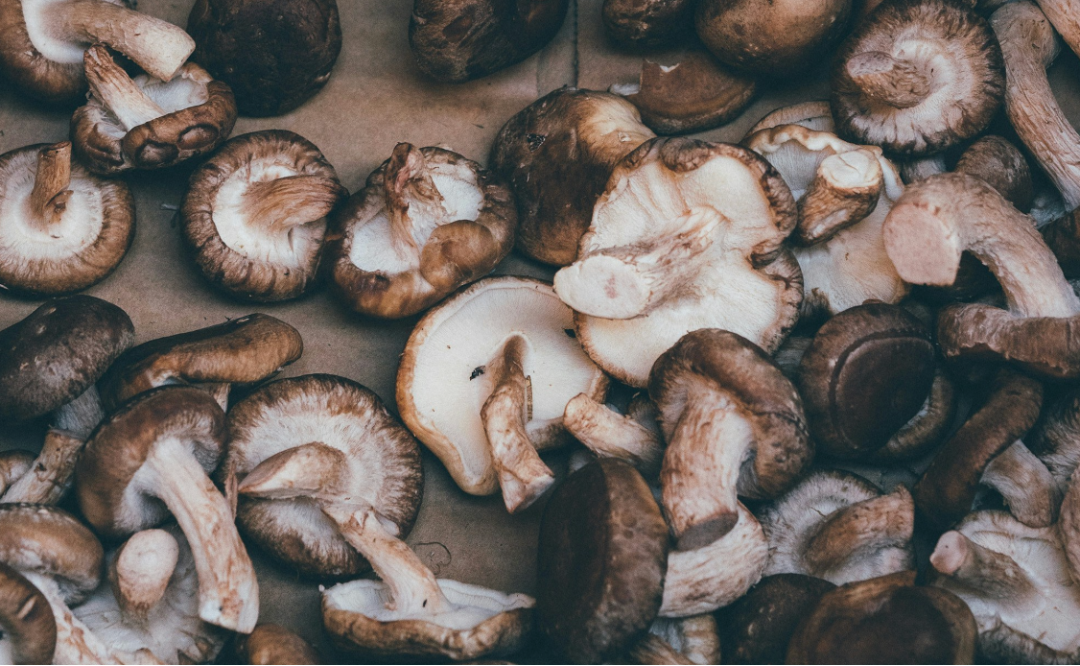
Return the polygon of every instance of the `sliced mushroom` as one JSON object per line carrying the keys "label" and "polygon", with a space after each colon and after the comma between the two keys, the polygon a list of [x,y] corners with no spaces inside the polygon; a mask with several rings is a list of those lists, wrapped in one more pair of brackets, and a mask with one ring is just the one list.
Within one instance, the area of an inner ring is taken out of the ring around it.
{"label": "sliced mushroom", "polygon": [[15,664],[52,664],[57,638],[57,627],[49,602],[39,590],[15,570],[0,562],[0,662]]}
{"label": "sliced mushroom", "polygon": [[318,653],[312,645],[295,633],[279,625],[266,623],[257,625],[253,632],[247,636],[238,636],[236,651],[241,663],[259,665],[322,664]]}
{"label": "sliced mushroom", "polygon": [[104,175],[113,175],[133,169],[157,169],[171,166],[214,150],[229,137],[238,114],[231,89],[224,83],[213,79],[205,70],[193,63],[184,64],[173,79],[163,79],[141,74],[132,79],[114,61],[106,48],[98,43],[85,52],[85,68],[91,91],[87,103],[75,111],[71,121],[71,132],[76,156],[92,171]]}
{"label": "sliced mushroom", "polygon": [[369,175],[365,188],[353,196],[335,219],[335,234],[341,238],[329,248],[328,260],[336,292],[349,307],[364,314],[386,318],[398,318],[413,315],[434,305],[456,289],[487,275],[512,249],[517,218],[513,197],[507,186],[480,165],[452,151],[436,147],[417,148],[407,143],[398,143],[390,159]]}
{"label": "sliced mushroom", "polygon": [[316,146],[297,134],[283,130],[268,130],[234,137],[192,174],[180,211],[182,233],[203,275],[213,284],[233,296],[260,302],[278,301],[298,297],[315,286],[330,212],[348,195],[338,181],[335,171]]}
{"label": "sliced mushroom", "polygon": [[680,45],[693,29],[693,11],[694,3],[690,0],[604,0],[602,7],[601,14],[607,34],[618,43],[624,46],[636,49],[641,49]]}
{"label": "sliced mushroom", "polygon": [[720,664],[721,647],[716,620],[710,613],[678,619],[659,618],[649,627],[649,633],[630,649],[629,655],[632,663],[645,664]]}
{"label": "sliced mushroom", "polygon": [[647,478],[655,478],[660,470],[664,448],[663,439],[656,421],[656,413],[647,396],[642,393],[632,401],[626,415],[620,415],[583,392],[568,402],[565,408],[563,422],[568,432],[583,444],[598,457],[608,457],[620,459],[630,463]]}

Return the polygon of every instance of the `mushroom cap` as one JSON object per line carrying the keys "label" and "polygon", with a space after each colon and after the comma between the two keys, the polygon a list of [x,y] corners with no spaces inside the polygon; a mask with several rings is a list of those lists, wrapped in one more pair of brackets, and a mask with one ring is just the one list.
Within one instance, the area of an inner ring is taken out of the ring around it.
{"label": "mushroom cap", "polygon": [[817,664],[888,662],[902,664],[974,664],[976,637],[975,617],[962,600],[952,593],[937,588],[914,586],[916,572],[909,571],[848,584],[825,593],[815,608],[800,624],[789,644],[786,663]]}
{"label": "mushroom cap", "polygon": [[143,343],[119,357],[100,387],[103,399],[114,407],[136,395],[155,387],[175,383],[234,383],[249,384],[268,378],[299,358],[303,351],[303,343],[298,331],[287,323],[265,314],[256,313],[220,324]]}
{"label": "mushroom cap", "polygon": [[813,445],[809,438],[801,399],[791,382],[763,350],[737,334],[717,329],[703,329],[688,334],[656,361],[649,382],[649,393],[660,413],[660,423],[666,439],[670,440],[688,403],[700,392],[713,391],[727,395],[752,429],[752,459],[745,462],[739,477],[738,494],[755,500],[775,497],[793,485],[813,458]]}
{"label": "mushroom cap", "polygon": [[49,104],[77,104],[86,90],[86,84],[81,55],[61,61],[43,55],[38,49],[28,29],[23,0],[0,0],[0,57],[0,67],[8,78],[22,91]]}
{"label": "mushroom cap", "polygon": [[39,664],[52,663],[57,636],[56,622],[48,601],[40,591],[13,568],[0,562],[0,641],[0,660],[14,664]]}
{"label": "mushroom cap", "polygon": [[569,0],[529,0],[514,2],[503,2],[496,0],[467,0],[463,2],[448,3],[441,0],[415,0],[409,26],[409,43],[419,67],[424,73],[441,82],[461,82],[486,76],[527,58],[550,42],[563,24],[569,8]]}
{"label": "mushroom cap", "polygon": [[247,116],[274,116],[283,114],[299,106],[319,91],[329,79],[341,49],[342,35],[336,0],[196,0],[188,19],[187,30],[197,44],[191,58],[233,89],[239,112]]}
{"label": "mushroom cap", "polygon": [[489,162],[493,171],[509,183],[517,201],[518,213],[517,248],[528,256],[549,264],[566,265],[574,261],[581,237],[588,229],[594,206],[603,192],[613,168],[627,154],[654,135],[642,122],[636,107],[619,95],[603,92],[562,88],[538,100],[508,120],[496,137]]}
{"label": "mushroom cap", "polygon": [[24,319],[0,332],[0,422],[30,419],[46,414],[73,400],[95,384],[112,364],[134,341],[134,329],[131,320],[121,308],[94,297],[80,295],[48,301]]}
{"label": "mushroom cap", "polygon": [[604,0],[601,14],[607,35],[621,45],[637,49],[677,45],[687,38],[693,26],[693,0]]}
{"label": "mushroom cap", "polygon": [[[325,217],[287,228],[272,228],[263,221],[253,219],[243,211],[242,201],[252,185],[297,176],[315,176],[337,182],[336,172],[316,146],[301,136],[285,130],[266,130],[233,137],[192,174],[180,212],[182,233],[204,277],[231,295],[259,302],[278,301],[298,297],[315,286],[328,222]],[[339,198],[347,194],[342,187]]]}
{"label": "mushroom cap", "polygon": [[353,309],[364,314],[387,318],[411,316],[434,305],[458,288],[488,274],[512,250],[517,217],[513,195],[501,179],[477,163],[457,153],[438,147],[426,147],[418,149],[436,192],[429,201],[405,195],[412,221],[411,238],[416,247],[397,248],[387,193],[387,173],[393,157],[369,175],[364,189],[352,196],[334,219],[335,234],[341,237],[329,246],[328,261],[336,293]]}
{"label": "mushroom cap", "polygon": [[920,457],[942,442],[951,431],[958,408],[959,398],[959,390],[947,373],[938,367],[933,380],[929,394],[912,419],[898,429],[885,445],[876,451],[870,459],[877,463],[893,463]]}
{"label": "mushroom cap", "polygon": [[30,572],[53,578],[58,585],[61,596],[68,605],[80,603],[101,584],[104,553],[101,543],[91,531],[69,513],[58,508],[39,505],[13,503],[0,505],[0,562],[22,572]]}
{"label": "mushroom cap", "polygon": [[668,530],[655,499],[641,475],[629,464],[609,458],[592,462],[571,475],[553,493],[544,511],[539,535],[537,612],[540,632],[569,660],[591,664],[619,654],[645,633],[660,609],[668,551]]}
{"label": "mushroom cap", "polygon": [[313,646],[297,634],[280,625],[266,623],[257,625],[250,635],[238,635],[236,649],[239,658],[243,663],[264,665],[315,664],[322,663],[318,653]]}
{"label": "mushroom cap", "polygon": [[990,135],[982,137],[969,146],[960,157],[954,170],[981,178],[997,190],[1021,212],[1028,213],[1031,209],[1035,196],[1030,167],[1023,153],[1007,140],[999,136]]}
{"label": "mushroom cap", "polygon": [[[1005,86],[1004,65],[1000,47],[988,21],[973,10],[953,0],[900,0],[883,4],[867,19],[859,24],[835,54],[831,103],[839,135],[854,142],[882,146],[887,153],[903,155],[925,155],[937,152],[975,136],[986,128],[1002,104]],[[891,57],[909,58],[934,72],[936,86],[914,106],[900,108],[867,99],[848,72],[847,64],[854,56],[879,52]]]}
{"label": "mushroom cap", "polygon": [[82,452],[76,468],[76,495],[85,518],[100,533],[109,537],[119,537],[160,523],[169,514],[164,504],[146,496],[152,489],[141,488],[138,473],[153,447],[159,442],[168,440],[185,445],[207,474],[215,469],[224,451],[227,434],[224,412],[209,393],[192,387],[169,386],[148,391],[129,401],[105,419],[90,438]]}
{"label": "mushroom cap", "polygon": [[103,179],[90,173],[77,162],[70,165],[71,180],[65,189],[71,191],[63,215],[45,230],[31,223],[27,211],[34,186],[40,152],[47,144],[35,144],[0,154],[0,285],[17,293],[45,296],[75,292],[90,287],[111,274],[126,254],[134,238],[135,206],[131,191],[125,183]]}
{"label": "mushroom cap", "polygon": [[187,62],[171,81],[164,82],[145,74],[134,77],[133,81],[146,95],[165,111],[165,115],[127,130],[97,97],[90,95],[86,104],[75,111],[71,121],[71,133],[74,152],[91,171],[104,175],[114,175],[133,169],[154,169],[165,168],[213,151],[224,142],[232,131],[237,116],[236,101],[228,85],[211,77],[205,70],[191,62]]}
{"label": "mushroom cap", "polygon": [[[265,385],[231,407],[228,414],[229,448],[219,476],[223,479],[234,477],[241,480],[267,458],[302,444],[317,442],[344,452],[347,472],[342,493],[354,500],[361,499],[398,527],[401,537],[407,534],[415,521],[423,494],[423,475],[417,441],[387,410],[376,394],[351,380],[331,375],[308,375],[276,381]],[[237,524],[247,537],[289,565],[305,573],[323,576],[356,576],[369,568],[367,562],[341,535],[313,498],[263,499],[241,496],[237,510]]]}
{"label": "mushroom cap", "polygon": [[525,336],[528,346],[523,369],[531,384],[531,409],[525,432],[540,451],[563,445],[570,439],[561,423],[566,404],[580,392],[602,401],[609,383],[601,370],[590,361],[574,338],[571,311],[558,299],[550,285],[532,278],[498,277],[481,280],[437,306],[421,319],[409,338],[398,372],[396,398],[401,417],[410,430],[440,458],[460,487],[468,493],[481,495],[495,493],[499,486],[480,410],[493,390],[492,374],[484,371],[510,334]]}
{"label": "mushroom cap", "polygon": [[898,430],[916,416],[929,395],[935,374],[935,352],[930,332],[920,320],[901,307],[882,303],[871,303],[846,310],[829,320],[821,327],[801,361],[798,382],[812,436],[823,452],[838,457],[862,457],[884,447]]}
{"label": "mushroom cap", "polygon": [[793,104],[778,108],[765,115],[745,134],[747,138],[763,130],[773,129],[782,125],[798,125],[814,131],[825,132],[835,132],[835,125],[832,115],[832,111],[828,101],[812,101]]}

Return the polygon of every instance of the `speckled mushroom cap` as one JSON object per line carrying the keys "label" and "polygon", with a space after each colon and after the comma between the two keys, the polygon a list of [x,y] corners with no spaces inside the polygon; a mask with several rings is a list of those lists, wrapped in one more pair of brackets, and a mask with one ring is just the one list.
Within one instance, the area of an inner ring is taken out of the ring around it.
{"label": "speckled mushroom cap", "polygon": [[130,318],[120,308],[105,301],[89,296],[74,296],[47,302],[21,321],[0,332],[0,421],[16,421],[35,418],[53,411],[84,393],[103,375],[117,357],[133,343],[134,331]]}
{"label": "speckled mushroom cap", "polygon": [[[240,481],[267,458],[301,445],[317,442],[341,451],[349,471],[341,493],[353,499],[361,498],[398,527],[401,537],[407,535],[417,516],[424,488],[418,443],[387,411],[381,400],[370,390],[345,378],[328,375],[309,375],[270,382],[233,406],[228,415],[230,446],[219,476],[224,479],[235,477]],[[318,576],[355,576],[369,568],[367,562],[339,533],[333,522],[323,514],[314,498],[263,499],[241,496],[237,510],[237,523],[246,536],[295,569]]]}
{"label": "speckled mushroom cap", "polygon": [[63,143],[53,145],[39,144],[13,150],[0,156],[0,285],[17,293],[47,296],[80,291],[104,279],[120,264],[134,237],[135,215],[134,199],[127,185],[118,181],[108,181],[91,174],[81,164],[71,162],[71,144]]}
{"label": "speckled mushroom cap", "polygon": [[354,195],[334,218],[334,233],[341,238],[329,245],[328,262],[335,291],[348,306],[363,314],[385,318],[405,317],[427,309],[457,289],[490,273],[513,247],[517,216],[513,195],[500,178],[460,154],[438,147],[417,148],[407,143],[399,143],[390,158],[368,176],[365,188]]}
{"label": "speckled mushroom cap", "polygon": [[0,661],[13,664],[39,664],[52,663],[57,636],[57,629],[52,611],[47,600],[39,590],[15,570],[0,562],[0,632],[4,633],[0,641]]}
{"label": "speckled mushroom cap", "polygon": [[890,154],[917,156],[938,152],[972,137],[984,130],[1002,104],[1005,86],[1004,67],[1001,50],[988,21],[957,0],[904,0],[884,3],[854,30],[835,55],[831,102],[839,136],[855,142],[881,146]]}
{"label": "speckled mushroom cap", "polygon": [[203,275],[213,284],[233,296],[261,303],[296,298],[315,286],[330,212],[347,194],[333,168],[315,145],[295,133],[282,130],[267,130],[234,137],[192,174],[180,211],[182,234]]}
{"label": "speckled mushroom cap", "polygon": [[55,579],[62,599],[69,604],[77,604],[86,598],[102,581],[104,551],[101,544],[91,531],[70,514],[58,508],[27,504],[2,504],[0,511],[0,562],[22,572],[31,572]]}

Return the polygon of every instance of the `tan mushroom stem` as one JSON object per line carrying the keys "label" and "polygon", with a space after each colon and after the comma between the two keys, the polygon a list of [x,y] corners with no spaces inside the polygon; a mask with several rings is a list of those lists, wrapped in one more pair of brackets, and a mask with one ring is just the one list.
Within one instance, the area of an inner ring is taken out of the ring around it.
{"label": "tan mushroom stem", "polygon": [[66,141],[46,147],[40,151],[34,184],[29,201],[30,211],[29,222],[46,232],[60,221],[72,193],[69,189],[71,173],[71,143]]}
{"label": "tan mushroom stem", "polygon": [[653,634],[648,634],[634,645],[629,652],[631,663],[642,664],[694,664],[694,662],[679,652],[662,638]]}
{"label": "tan mushroom stem", "polygon": [[514,334],[507,339],[499,353],[488,365],[488,371],[493,378],[494,388],[480,411],[506,507],[510,513],[525,509],[538,499],[554,482],[554,475],[540,458],[526,431],[526,424],[531,418],[531,384],[523,369],[528,342],[521,334]]}
{"label": "tan mushroom stem", "polygon": [[1048,468],[1019,440],[997,456],[985,469],[980,482],[1000,493],[1010,511],[1020,522],[1032,527],[1048,527],[1054,523],[1061,499],[1058,492],[1058,488]]}
{"label": "tan mushroom stem", "polygon": [[195,42],[184,30],[175,25],[142,13],[127,9],[124,5],[100,0],[66,0],[50,4],[47,10],[46,30],[52,38],[62,41],[90,44],[103,43],[124,54],[150,74],[164,81],[170,81],[195,49]]}
{"label": "tan mushroom stem", "polygon": [[258,619],[259,599],[257,582],[251,561],[235,527],[229,504],[216,488],[199,463],[179,442],[165,441],[152,448],[139,472],[145,491],[161,499],[177,521],[190,545],[199,582],[199,617],[209,623],[243,633],[250,633]]}
{"label": "tan mushroom stem", "polygon": [[949,531],[941,536],[930,559],[931,564],[938,573],[951,577],[975,594],[989,599],[1006,600],[1018,607],[1026,600],[1042,598],[1035,582],[1031,581],[1026,572],[1010,557],[979,545],[958,531]]}
{"label": "tan mushroom stem", "polygon": [[85,439],[66,431],[51,429],[46,433],[42,450],[34,461],[31,469],[8,487],[7,491],[0,495],[0,503],[24,503],[56,505],[73,485],[74,473],[79,453],[85,444]]}
{"label": "tan mushroom stem", "polygon": [[324,218],[333,208],[342,195],[342,188],[336,181],[321,176],[299,175],[251,184],[243,198],[242,213],[256,225],[275,231],[282,231]]}
{"label": "tan mushroom stem", "polygon": [[56,581],[49,577],[35,572],[23,570],[22,575],[39,589],[48,601],[52,609],[57,628],[56,645],[52,664],[113,664],[122,662],[106,646],[97,635],[75,616],[67,605]]}
{"label": "tan mushroom stem", "polygon": [[654,477],[659,472],[663,456],[663,443],[658,433],[638,423],[629,415],[621,415],[595,400],[583,392],[566,404],[563,423],[568,432],[598,456],[616,458],[631,463],[645,476]]}
{"label": "tan mushroom stem", "polygon": [[884,175],[878,155],[869,149],[862,148],[829,156],[820,164],[808,189],[798,202],[799,220],[796,229],[797,239],[806,246],[826,241],[841,231],[861,221],[874,211],[878,203],[884,183]]}
{"label": "tan mushroom stem", "polygon": [[849,76],[859,87],[864,95],[873,101],[897,108],[911,108],[923,101],[933,90],[933,68],[927,69],[928,64],[905,59],[899,59],[883,52],[865,52],[852,57],[846,65]]}
{"label": "tan mushroom stem", "polygon": [[347,463],[344,452],[319,442],[312,442],[282,451],[264,460],[249,473],[238,486],[238,494],[263,499],[290,499],[300,497],[311,497],[323,502],[340,502],[345,500],[341,496],[344,472]]}
{"label": "tan mushroom stem", "polygon": [[86,75],[93,95],[100,100],[128,131],[162,116],[166,115],[165,111],[140,89],[124,70],[115,63],[105,47],[99,44],[87,50],[84,57]]}
{"label": "tan mushroom stem", "polygon": [[163,597],[179,559],[179,544],[169,532],[157,528],[138,532],[129,538],[117,552],[109,567],[108,577],[111,588],[121,610],[129,618],[138,621],[145,621],[149,613]]}
{"label": "tan mushroom stem", "polygon": [[[408,143],[398,143],[385,167],[384,184],[392,237],[395,248],[400,254],[419,254],[420,249],[415,235],[428,236],[446,215],[442,196],[434,183],[421,150]],[[422,224],[427,228],[417,228]]]}
{"label": "tan mushroom stem", "polygon": [[856,503],[832,514],[807,544],[805,557],[810,574],[821,577],[837,568],[844,566],[852,557],[856,557],[863,551],[905,544],[911,541],[914,528],[914,503],[910,493],[905,487],[899,486],[893,493]]}

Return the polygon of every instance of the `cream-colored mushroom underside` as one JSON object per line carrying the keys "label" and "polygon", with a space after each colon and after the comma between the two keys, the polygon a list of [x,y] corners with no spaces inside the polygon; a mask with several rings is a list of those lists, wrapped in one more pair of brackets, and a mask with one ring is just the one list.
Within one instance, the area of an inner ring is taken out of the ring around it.
{"label": "cream-colored mushroom underside", "polygon": [[453,606],[452,611],[435,614],[403,614],[386,607],[392,600],[388,586],[380,581],[368,580],[357,580],[337,585],[324,591],[323,595],[330,609],[356,613],[381,622],[392,622],[404,620],[419,620],[457,631],[466,631],[499,614],[522,608],[531,608],[536,602],[525,594],[507,594],[478,586],[450,580],[438,580],[439,587]]}
{"label": "cream-colored mushroom underside", "polygon": [[[430,205],[432,215],[426,215],[423,210],[424,202],[410,202],[410,215],[425,215],[425,221],[433,221],[436,216],[441,218],[437,224],[413,224],[412,235],[417,248],[423,248],[434,229],[443,224],[461,220],[476,221],[484,204],[484,194],[477,182],[476,173],[466,165],[456,164],[429,163],[430,175],[435,186],[443,198],[442,205],[434,204]],[[349,260],[358,268],[368,272],[379,272],[392,275],[419,268],[420,256],[418,252],[398,247],[392,240],[389,214],[384,205],[376,210],[374,215],[366,220],[359,220],[353,227]]]}
{"label": "cream-colored mushroom underside", "polygon": [[6,636],[2,636],[0,639],[0,664],[14,664],[14,644],[12,640]]}
{"label": "cream-colored mushroom underside", "polygon": [[[53,37],[48,29],[51,23],[49,15],[51,8],[69,0],[22,0],[23,15],[28,35],[31,43],[37,51],[47,59],[58,63],[71,64],[82,63],[85,49],[91,45],[87,43],[76,43]],[[122,5],[121,0],[102,0],[117,5]]]}
{"label": "cream-colored mushroom underside", "polygon": [[[170,82],[164,82],[145,74],[140,74],[131,80],[163,111],[165,115],[203,104],[209,99],[208,85],[209,80],[203,81],[193,80],[191,72],[184,69]],[[98,100],[94,100],[104,112],[104,116],[98,126],[100,132],[117,139],[123,138],[128,131],[114,114]]]}

